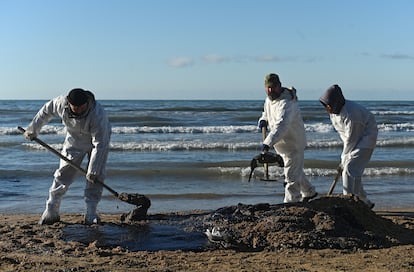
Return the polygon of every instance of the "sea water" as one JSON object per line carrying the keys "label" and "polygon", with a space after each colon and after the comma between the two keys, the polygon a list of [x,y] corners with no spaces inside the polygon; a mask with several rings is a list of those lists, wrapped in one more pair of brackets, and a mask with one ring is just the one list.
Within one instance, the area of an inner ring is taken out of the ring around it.
{"label": "sea water", "polygon": [[[255,169],[252,180],[248,181],[251,159],[260,152],[262,136],[256,125],[263,109],[262,100],[114,100],[100,100],[107,112],[112,126],[112,136],[105,183],[117,192],[138,193],[148,196],[153,203],[148,213],[179,211],[196,209],[209,210],[240,203],[249,204],[265,202],[282,203],[284,194],[282,169],[271,164],[269,171],[272,181],[263,181],[264,171],[260,166]],[[58,166],[58,158],[35,142],[27,141],[18,130],[17,126],[27,127],[34,115],[46,101],[36,100],[0,100],[0,213],[39,213],[43,211],[55,170]],[[377,120],[379,131],[377,146],[363,177],[364,187],[376,209],[414,207],[414,160],[412,155],[414,148],[414,101],[357,101],[373,112]],[[327,192],[335,176],[342,149],[342,143],[331,125],[328,114],[318,101],[299,101],[306,129],[307,145],[305,152],[305,172],[310,181],[321,195]],[[81,176],[69,189],[62,202],[61,211],[69,213],[84,213],[83,191],[86,180]],[[61,149],[65,131],[60,119],[56,118],[42,129],[39,138],[57,150]],[[105,190],[98,211],[105,213],[127,213],[134,207],[113,197],[111,193]],[[340,180],[333,193],[342,193],[342,185]]]}

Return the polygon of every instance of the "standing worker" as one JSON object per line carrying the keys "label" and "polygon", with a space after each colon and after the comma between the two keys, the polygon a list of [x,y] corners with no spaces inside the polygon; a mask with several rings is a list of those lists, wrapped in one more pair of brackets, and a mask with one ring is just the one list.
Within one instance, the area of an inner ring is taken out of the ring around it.
{"label": "standing worker", "polygon": [[[84,195],[86,206],[86,211],[84,223],[88,225],[100,223],[100,219],[97,213],[97,205],[101,198],[103,187],[101,183],[99,183],[104,181],[106,173],[106,164],[109,148],[111,131],[111,127],[106,113],[101,104],[96,101],[94,95],[89,91],[78,88],[71,90],[67,96],[63,95],[55,98],[43,105],[25,131],[24,136],[29,140],[33,140],[39,133],[42,127],[46,124],[54,117],[60,117],[66,129],[66,135],[62,150],[62,154],[74,163],[79,166],[86,155],[88,155],[88,162]],[[62,198],[65,193],[78,175],[78,171],[63,160],[60,160],[59,168],[55,171],[53,182],[49,190],[49,195],[46,203],[46,207],[38,224],[52,224],[60,220],[59,211]]]}
{"label": "standing worker", "polygon": [[267,95],[264,105],[264,110],[259,120],[259,128],[269,128],[269,132],[262,145],[262,152],[267,152],[272,145],[276,151],[283,159],[284,163],[285,185],[285,190],[284,203],[307,201],[317,196],[314,186],[307,179],[304,172],[304,150],[306,146],[305,130],[303,121],[297,101],[296,91],[293,87],[289,89],[282,86],[278,75],[272,73],[265,76],[265,91]]}
{"label": "standing worker", "polygon": [[329,114],[332,124],[343,142],[343,150],[341,156],[341,161],[340,168],[342,168],[343,190],[343,195],[356,195],[372,209],[374,205],[367,197],[366,192],[364,191],[361,179],[365,168],[371,158],[373,151],[375,147],[378,133],[377,123],[373,114],[360,104],[345,99],[341,89],[338,85],[331,85],[319,99]]}

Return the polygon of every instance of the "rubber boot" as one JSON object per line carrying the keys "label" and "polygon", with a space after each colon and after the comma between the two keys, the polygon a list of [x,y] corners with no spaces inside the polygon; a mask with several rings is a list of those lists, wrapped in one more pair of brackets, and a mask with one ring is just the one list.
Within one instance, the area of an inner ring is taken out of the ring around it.
{"label": "rubber boot", "polygon": [[291,182],[285,182],[285,192],[284,203],[292,203],[301,201],[301,199],[300,188],[298,182],[294,182],[290,181]]}
{"label": "rubber boot", "polygon": [[373,209],[375,205],[375,203],[371,202],[371,201],[367,199],[364,201],[366,205],[367,205],[369,209]]}
{"label": "rubber boot", "polygon": [[39,221],[39,225],[52,224],[60,221],[59,211],[61,202],[63,195],[66,190],[66,186],[65,185],[61,185],[54,189],[51,188],[49,191],[49,197],[47,201],[46,202],[46,208],[43,213]]}
{"label": "rubber boot", "polygon": [[365,203],[367,205],[369,209],[373,209],[375,205],[375,203],[371,202],[366,196],[366,195],[365,191],[361,190],[362,194],[358,195],[359,194],[351,194],[358,197],[358,199]]}
{"label": "rubber boot", "polygon": [[302,202],[306,202],[304,203],[308,202],[313,199],[317,197],[318,195],[318,193],[314,191],[311,193],[307,195],[309,196],[306,196],[302,197]]}
{"label": "rubber boot", "polygon": [[318,195],[318,194],[315,190],[314,186],[313,186],[306,180],[304,188],[306,190],[301,192],[302,198],[302,202],[308,202],[313,199],[317,197]]}
{"label": "rubber boot", "polygon": [[101,222],[99,215],[97,213],[97,202],[88,202],[86,205],[87,210],[85,215],[84,220],[85,225],[100,224]]}

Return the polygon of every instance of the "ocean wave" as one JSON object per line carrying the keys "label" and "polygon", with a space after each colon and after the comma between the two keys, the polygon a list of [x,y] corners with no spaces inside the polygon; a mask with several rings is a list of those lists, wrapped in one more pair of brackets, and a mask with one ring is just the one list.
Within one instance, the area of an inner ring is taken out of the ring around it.
{"label": "ocean wave", "polygon": [[[23,146],[33,150],[46,150],[46,148],[36,143],[22,143]],[[62,150],[63,146],[63,144],[48,144],[49,146],[58,151]]]}
{"label": "ocean wave", "polygon": [[[193,141],[191,142],[175,142],[155,141],[153,142],[112,142],[110,145],[110,150],[113,151],[185,151],[220,150],[226,150],[230,151],[243,150],[255,150],[259,148],[257,142],[228,143],[209,143]],[[22,143],[22,145],[30,149],[37,150],[45,150],[45,148],[38,144],[34,143]],[[61,150],[64,144],[49,144],[53,148],[57,150]]]}
{"label": "ocean wave", "polygon": [[[161,172],[159,168],[155,169],[127,169],[121,170],[108,167],[107,179],[114,179],[114,177],[122,177],[122,179],[135,179],[139,178],[149,180],[155,177],[157,179],[179,177],[183,180],[188,179],[194,180],[196,174],[204,178],[223,179],[229,178],[234,179],[241,178],[246,179],[250,176],[251,169],[247,162],[238,166],[233,166],[229,167],[221,166],[203,168],[197,167],[171,168],[163,167]],[[6,182],[13,183],[20,182],[20,178],[38,178],[49,177],[54,172],[49,170],[40,171],[34,170],[1,170],[2,183]],[[369,177],[388,176],[410,176],[414,175],[414,169],[406,167],[369,167],[365,169],[363,176]],[[338,171],[333,168],[312,168],[306,167],[304,170],[306,176],[311,177],[335,177]],[[280,181],[284,180],[284,169],[274,165],[269,165],[268,170],[269,174],[272,178]],[[253,178],[262,178],[264,175],[264,167],[258,166],[253,173]]]}
{"label": "ocean wave", "polygon": [[414,111],[398,111],[382,110],[373,110],[375,111],[370,111],[375,115],[380,115],[378,116],[385,115],[414,115]]}
{"label": "ocean wave", "polygon": [[[410,168],[386,167],[379,168],[366,168],[363,175],[368,177],[383,176],[409,176],[414,174],[414,169]],[[328,176],[335,177],[337,173],[337,169],[312,168],[305,168],[304,171],[306,176],[315,177],[319,177],[323,176],[328,177]],[[283,169],[276,166],[268,167],[269,175],[274,177],[283,178]],[[259,167],[255,169],[255,175],[262,177],[264,174],[263,167]],[[240,171],[243,177],[248,177],[250,173],[250,168],[245,168]],[[233,172],[236,170],[234,169],[228,169],[228,171]],[[220,171],[224,171],[221,168]]]}
{"label": "ocean wave", "polygon": [[249,133],[258,131],[256,126],[204,126],[182,127],[183,126],[175,127],[169,126],[155,127],[143,126],[141,127],[113,127],[112,132],[116,134],[133,134],[146,133],[169,134],[190,134],[203,133],[207,134],[214,133],[221,133],[225,134],[234,133]]}
{"label": "ocean wave", "polygon": [[412,137],[396,137],[392,139],[377,140],[377,146],[384,147],[403,147],[414,146],[414,138]]}
{"label": "ocean wave", "polygon": [[[244,125],[240,126],[191,126],[187,127],[181,126],[164,126],[156,127],[144,126],[138,127],[140,126],[132,127],[128,126],[120,127],[113,127],[112,132],[116,134],[134,134],[145,133],[168,134],[196,134],[200,133],[209,134],[215,133],[219,134],[242,133],[254,133],[258,132],[258,127],[255,125]],[[305,124],[305,128],[306,132],[312,132],[325,133],[334,131],[334,130],[331,124],[315,123],[317,124]]]}
{"label": "ocean wave", "polygon": [[[40,134],[43,135],[51,135],[55,134],[64,135],[66,132],[65,127],[64,129],[63,125],[58,126],[50,125],[45,125],[42,129]],[[0,135],[21,135],[22,133],[17,129],[17,125],[16,127],[0,127]]]}
{"label": "ocean wave", "polygon": [[378,127],[379,131],[383,131],[390,132],[394,131],[398,132],[402,131],[403,132],[409,132],[414,131],[414,124],[412,123],[400,123],[396,124],[378,124]]}
{"label": "ocean wave", "polygon": [[316,123],[312,124],[305,124],[305,131],[307,132],[311,132],[324,133],[333,132],[334,130],[333,126],[329,123],[330,124],[322,123]]}
{"label": "ocean wave", "polygon": [[[200,134],[229,134],[254,133],[258,132],[258,128],[255,123],[254,125],[244,125],[234,126],[230,125],[226,126],[119,126],[113,125],[112,129],[112,133],[121,135],[124,134]],[[414,131],[414,123],[400,123],[394,124],[386,123],[377,124],[380,132],[410,132]],[[325,134],[334,132],[333,126],[329,123],[318,122],[318,123],[305,124],[305,129],[307,133],[318,133]],[[47,125],[42,128],[40,135],[64,135],[66,130],[63,125]],[[22,133],[16,127],[0,127],[0,135],[18,135]]]}
{"label": "ocean wave", "polygon": [[111,149],[115,151],[175,151],[202,150],[228,150],[232,151],[237,150],[249,150],[258,148],[257,142],[242,142],[236,143],[214,142],[209,142],[209,143],[198,141],[168,142],[160,141],[155,142],[151,142],[139,143],[135,142],[125,143],[111,143]]}
{"label": "ocean wave", "polygon": [[[147,133],[156,134],[207,134],[218,133],[222,134],[241,133],[248,133],[257,132],[258,130],[257,126],[253,125],[249,125],[245,126],[191,126],[187,127],[181,126],[161,126],[157,127],[147,126],[112,126],[112,134],[143,134]],[[49,135],[51,134],[64,135],[66,131],[64,127],[60,126],[46,125],[41,129],[40,135]],[[19,135],[22,133],[15,127],[0,127],[0,135]]]}
{"label": "ocean wave", "polygon": [[[113,151],[190,151],[202,151],[206,150],[215,151],[246,151],[250,150],[255,151],[259,151],[259,145],[257,141],[233,142],[213,142],[214,138],[208,141],[194,140],[181,140],[163,141],[159,140],[145,141],[139,141],[120,142],[112,141],[110,144],[110,150]],[[377,147],[414,147],[414,138],[397,138],[380,140],[377,141]],[[307,146],[308,149],[319,149],[342,148],[343,144],[341,140],[316,140],[308,141]],[[22,145],[30,149],[37,150],[43,150],[43,147],[36,143],[26,142],[22,143]],[[62,149],[62,143],[56,144],[49,144],[54,148],[58,150]],[[3,144],[2,146],[8,145],[12,146],[17,145],[13,142]]]}
{"label": "ocean wave", "polygon": [[307,148],[315,149],[330,148],[336,148],[341,147],[343,146],[343,142],[339,140],[325,140],[321,139],[323,140],[317,140],[307,141]]}
{"label": "ocean wave", "polygon": [[[378,147],[414,147],[414,137],[395,137],[391,139],[378,139],[376,145]],[[340,140],[329,140],[321,139],[319,140],[308,140],[307,144],[307,148],[315,149],[334,148],[342,147],[344,143]]]}

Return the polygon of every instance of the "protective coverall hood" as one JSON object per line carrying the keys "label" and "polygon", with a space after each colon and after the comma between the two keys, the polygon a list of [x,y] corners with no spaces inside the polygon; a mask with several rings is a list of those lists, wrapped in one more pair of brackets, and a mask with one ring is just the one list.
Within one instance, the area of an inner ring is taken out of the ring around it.
{"label": "protective coverall hood", "polygon": [[[86,90],[80,89],[73,89],[66,98],[68,102],[69,103],[76,106],[79,106],[85,103],[87,103],[87,109],[83,112],[79,114],[73,112],[70,107],[69,104],[66,106],[66,111],[67,109],[68,113],[69,118],[73,118],[80,119],[84,118],[88,115],[89,111],[93,109],[95,106],[95,98],[92,92]],[[72,96],[70,95],[74,93],[74,91],[79,91],[75,93],[77,94],[77,96],[73,95]]]}
{"label": "protective coverall hood", "polygon": [[345,99],[342,93],[342,92],[341,88],[337,85],[333,85],[327,89],[324,94],[320,97],[320,101],[324,106],[329,105],[332,109],[332,113],[337,114],[339,114],[341,110],[345,103]]}

